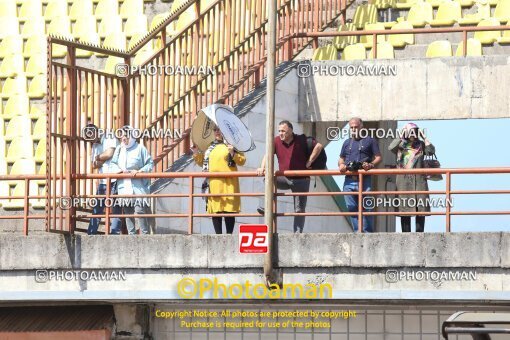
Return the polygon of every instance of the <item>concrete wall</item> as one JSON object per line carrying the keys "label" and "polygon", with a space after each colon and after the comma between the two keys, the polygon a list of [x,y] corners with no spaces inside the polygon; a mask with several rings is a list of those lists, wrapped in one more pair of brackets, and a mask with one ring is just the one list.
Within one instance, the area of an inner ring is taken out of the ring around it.
{"label": "concrete wall", "polygon": [[[290,120],[293,124],[295,134],[305,133],[310,134],[311,129],[298,122],[298,77],[294,68],[277,83],[276,92],[276,124],[282,120]],[[262,158],[265,152],[266,96],[264,95],[259,98],[254,106],[241,118],[251,132],[256,145],[256,149],[245,154],[247,159],[245,166],[239,167],[239,171],[254,171],[260,166]],[[353,231],[344,217],[307,217],[304,232],[348,232]],[[158,199],[157,208],[158,213],[186,213],[188,209],[188,198],[173,198],[171,199]],[[188,220],[184,218],[173,218],[169,219],[157,218],[157,233],[164,233],[187,232]],[[309,197],[306,211],[328,212],[340,210],[331,197]],[[264,186],[262,178],[240,178],[241,191],[264,193]],[[177,179],[167,186],[161,193],[189,193],[189,179]],[[241,201],[243,213],[256,213],[256,208],[263,205],[263,196],[259,197],[243,197]],[[210,234],[214,232],[211,220],[207,218],[195,218],[194,223],[194,233]],[[278,202],[277,212],[294,212],[292,197],[279,197]],[[278,219],[278,231],[284,233],[293,231],[293,216]],[[310,191],[328,191],[320,179],[312,178]],[[205,213],[205,201],[198,197],[194,202],[194,213]],[[236,224],[245,223],[263,223],[263,216],[259,218],[236,218]],[[182,171],[199,171],[203,170],[195,164],[191,164]],[[194,191],[199,193],[203,179],[197,179],[194,184]],[[318,140],[325,145],[329,142],[322,136],[318,136]],[[275,168],[279,167],[275,156]],[[277,131],[277,126],[275,126],[275,136]],[[316,182],[318,187],[313,188]]]}
{"label": "concrete wall", "polygon": [[[196,235],[170,235],[102,237],[98,236],[77,236],[69,239],[61,235],[49,234],[27,237],[11,235],[0,238],[0,302],[19,301],[100,300],[114,302],[125,301],[180,300],[176,290],[178,282],[184,277],[217,279],[222,283],[229,284],[249,281],[253,284],[264,283],[262,268],[264,255],[238,253],[238,236]],[[356,300],[411,300],[492,301],[509,302],[510,233],[443,233],[409,234],[382,233],[364,234],[329,234],[277,235],[277,267],[281,268],[284,283],[330,283],[333,289],[333,299]],[[36,281],[38,270],[96,270],[125,272],[125,280],[71,280],[57,279]],[[409,279],[391,282],[391,271],[410,276],[425,272],[475,271],[475,280],[447,280],[438,285],[434,281]]]}
{"label": "concrete wall", "polygon": [[372,61],[345,61],[311,62],[311,66],[324,65],[335,65],[339,67],[356,66],[396,66],[396,75],[362,76],[329,76],[316,73],[312,76],[300,79],[299,90],[302,94],[299,105],[299,121],[344,121],[354,113],[367,121],[486,118],[495,118],[510,117],[510,98],[507,93],[510,82],[507,75],[510,71],[510,57],[506,55],[491,56],[460,58],[410,59],[378,60],[376,64]]}

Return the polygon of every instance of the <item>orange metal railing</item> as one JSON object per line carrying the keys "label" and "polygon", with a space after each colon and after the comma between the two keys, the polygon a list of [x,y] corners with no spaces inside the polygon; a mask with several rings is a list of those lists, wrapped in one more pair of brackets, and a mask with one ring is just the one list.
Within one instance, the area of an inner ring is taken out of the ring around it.
{"label": "orange metal railing", "polygon": [[[177,159],[189,150],[189,134],[194,117],[200,108],[219,102],[234,105],[260,83],[266,73],[265,41],[267,26],[267,5],[265,0],[217,0],[207,8],[200,8],[200,1],[188,0],[137,44],[127,51],[113,50],[68,40],[62,37],[49,37],[48,41],[47,156],[48,200],[58,191],[63,194],[72,195],[91,194],[94,190],[93,180],[65,181],[76,174],[92,173],[89,157],[91,144],[82,138],[81,131],[89,121],[104,129],[114,129],[129,123],[140,129],[178,131],[179,135],[172,138],[158,136],[145,138],[143,142],[153,157],[156,172],[164,172]],[[278,0],[277,36],[281,41],[278,46],[277,63],[292,59],[312,40],[305,38],[292,42],[281,39],[297,32],[309,32],[323,30],[341,14],[343,23],[347,6],[346,0]],[[158,48],[134,73],[123,76],[111,74],[80,65],[76,55],[79,49],[118,58],[120,64],[132,65],[136,54],[155,41]],[[140,69],[157,69],[167,65],[178,66],[182,68],[195,66],[214,69],[213,73],[199,74],[167,74],[161,71],[154,74],[142,73]],[[65,212],[54,210],[48,211],[47,223],[54,229],[53,223],[58,219],[63,223],[75,223],[69,218],[76,212],[72,209]],[[175,28],[188,15],[189,10],[194,11],[196,18],[190,21],[169,39],[172,24]],[[64,62],[52,59],[52,50],[64,47],[68,50]]]}
{"label": "orange metal railing", "polygon": [[467,48],[468,32],[507,31],[505,30],[510,30],[510,25],[504,26],[493,26],[487,27],[483,26],[479,27],[467,26],[439,28],[419,28],[407,29],[385,30],[373,30],[351,31],[338,31],[316,32],[302,32],[294,34],[286,39],[291,39],[314,38],[314,47],[318,47],[317,39],[323,37],[354,36],[364,36],[371,35],[373,39],[372,42],[372,46],[374,59],[377,59],[377,37],[381,35],[385,36],[389,35],[412,34],[450,33],[462,33],[463,52],[463,56],[466,56],[467,52]]}
{"label": "orange metal railing", "polygon": [[[257,212],[244,212],[232,214],[220,214],[198,213],[194,211],[194,199],[203,197],[224,196],[220,194],[207,194],[195,192],[194,186],[196,178],[258,177],[255,171],[250,172],[206,173],[202,172],[174,173],[165,172],[161,173],[135,174],[136,178],[160,178],[187,179],[188,193],[173,193],[142,195],[111,195],[110,184],[107,180],[107,195],[84,195],[80,198],[133,198],[137,197],[162,198],[188,198],[188,210],[176,213],[157,213],[137,216],[161,218],[166,217],[188,219],[188,234],[194,234],[194,218],[220,216],[243,217],[261,217]],[[499,190],[452,190],[452,175],[479,174],[510,174],[510,167],[503,168],[430,169],[412,169],[408,170],[386,169],[373,169],[368,171],[350,172],[344,174],[349,175],[355,175],[359,177],[359,187],[362,188],[363,181],[366,175],[373,176],[403,174],[440,174],[445,175],[445,190],[417,191],[358,191],[358,206],[362,207],[362,196],[397,195],[427,193],[431,195],[444,195],[445,199],[449,200],[455,195],[465,195],[480,194],[489,195],[510,194],[510,188]],[[360,208],[357,212],[345,212],[341,211],[296,213],[292,212],[274,212],[277,218],[293,216],[357,216],[360,233],[363,229],[363,216],[437,215],[446,217],[446,232],[451,232],[451,217],[463,215],[510,215],[510,210],[498,211],[465,211],[457,210],[453,211],[448,204],[444,211],[421,212],[375,211],[367,212]],[[29,221],[35,219],[45,219],[47,215],[31,215],[29,209],[29,201],[45,197],[40,195],[32,195],[28,190],[30,181],[44,179],[43,175],[35,176],[0,176],[0,181],[9,180],[25,180],[27,189],[24,196],[14,197],[4,196],[0,199],[17,199],[24,200],[25,204],[23,215],[1,215],[0,219],[22,219],[24,224],[23,231],[27,236],[29,228]],[[86,211],[75,212],[72,218],[78,221],[86,222],[93,217],[99,217],[104,219],[104,225],[109,226],[110,219],[114,217],[127,217],[132,215],[122,214],[115,215],[110,212],[111,208],[106,208],[104,214],[95,215]],[[309,171],[294,171],[276,172],[274,176],[334,176],[343,175],[337,170],[311,170]],[[304,196],[334,196],[353,195],[353,192],[318,192],[312,191],[307,193],[275,192],[273,197]],[[132,178],[132,174],[91,174],[89,175],[74,175],[75,179]],[[259,197],[264,196],[263,192],[240,192],[228,196]],[[51,197],[50,205],[58,205],[60,197]],[[65,232],[69,231],[63,223],[55,231]],[[62,216],[53,216],[56,220],[63,221]],[[104,233],[109,234],[109,228],[105,227]],[[273,230],[277,230],[276,219]],[[86,231],[78,227],[76,231]]]}

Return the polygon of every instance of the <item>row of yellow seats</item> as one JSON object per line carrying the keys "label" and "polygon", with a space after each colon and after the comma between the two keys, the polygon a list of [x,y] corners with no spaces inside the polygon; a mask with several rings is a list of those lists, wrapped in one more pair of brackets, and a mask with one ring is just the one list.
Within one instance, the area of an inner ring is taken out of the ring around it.
{"label": "row of yellow seats", "polygon": [[[28,116],[32,119],[37,119],[46,114],[44,112],[45,108],[40,105],[35,105],[29,106],[29,97],[25,94],[17,94],[7,98],[7,99],[3,101],[5,105],[0,105],[0,119],[2,119],[1,124],[4,120],[8,120],[16,116]],[[0,135],[3,134],[3,124],[0,128]]]}
{"label": "row of yellow seats", "polygon": [[[365,45],[361,43],[354,43],[356,44],[349,45],[344,48],[341,55],[341,60],[363,60],[367,58]],[[338,52],[336,48],[332,45],[327,45],[329,46],[322,47],[315,50],[313,55],[312,60],[337,60]],[[387,42],[377,42],[377,59],[394,59],[394,49],[392,45]],[[369,53],[369,59],[374,59],[373,52],[372,48]]]}
{"label": "row of yellow seats", "polygon": [[26,137],[36,141],[40,140],[46,136],[46,117],[44,116],[38,117],[40,118],[31,117],[27,114],[23,115],[16,115],[9,118],[3,116],[1,121],[2,125],[0,129],[0,137],[4,140],[12,140],[19,137],[23,138]]}
{"label": "row of yellow seats", "polygon": [[[435,41],[428,45],[426,53],[426,58],[443,57],[449,57],[454,55],[451,43],[448,41]],[[366,59],[366,51],[365,46],[361,43],[357,43],[355,44],[346,46],[343,51],[341,60],[362,60]],[[337,60],[337,50],[334,46],[330,45],[329,46],[318,48],[314,53],[313,60]],[[394,59],[394,53],[393,46],[387,42],[377,42],[377,59]],[[470,38],[467,42],[467,56],[482,56],[482,45],[480,41],[474,38]],[[461,41],[456,48],[455,56],[463,56],[463,44]],[[373,48],[369,54],[369,59],[373,59]]]}
{"label": "row of yellow seats", "polygon": [[14,162],[19,159],[32,159],[37,162],[41,162],[45,160],[46,156],[46,151],[47,147],[45,138],[41,139],[37,142],[35,146],[33,145],[34,141],[29,137],[17,137],[11,140],[4,140],[0,137],[0,159],[3,159],[7,162]]}
{"label": "row of yellow seats", "polygon": [[107,18],[112,15],[119,15],[124,18],[143,14],[144,11],[143,0],[126,0],[121,4],[116,0],[100,0],[95,7],[92,0],[75,0],[68,6],[67,0],[49,0],[45,7],[40,0],[24,0],[19,9],[16,3],[11,0],[6,1],[0,1],[0,17],[13,17],[22,22],[33,20],[34,18],[43,17],[45,21],[49,22],[54,18],[62,16],[69,16],[72,20],[76,20],[83,16],[93,15],[98,19]]}
{"label": "row of yellow seats", "polygon": [[[398,9],[410,9],[414,4],[424,2],[421,0],[374,0],[375,5],[379,8],[388,8],[390,7]],[[453,0],[458,2],[463,7],[472,7],[475,3],[479,4],[483,4],[487,3],[491,6],[497,6],[499,3],[507,0]],[[442,2],[452,0],[426,0],[424,1],[430,4],[434,7],[439,7]]]}
{"label": "row of yellow seats", "polygon": [[[5,209],[19,209],[24,208],[24,200],[12,198],[26,195],[25,194],[25,182],[18,180],[9,180],[5,181],[0,181],[0,196],[8,196],[10,198],[0,199],[0,205]],[[46,175],[46,162],[43,160],[38,167],[34,159],[18,159],[10,166],[0,160],[0,174],[19,175],[26,175],[36,174]],[[30,196],[37,195],[45,195],[45,180],[36,180],[30,181],[29,192]],[[44,208],[45,199],[34,199],[29,201],[29,205],[35,208]]]}
{"label": "row of yellow seats", "polygon": [[[461,25],[471,25],[478,24],[481,20],[490,18],[491,14],[490,7],[488,3],[484,5],[480,4],[476,13],[467,14],[462,18],[461,5],[455,1],[444,1],[439,6],[435,20],[433,17],[433,9],[431,4],[425,2],[413,4],[407,16],[398,18],[397,22],[405,20],[411,22],[414,27],[423,27],[428,24],[432,26],[451,26],[458,22]],[[502,23],[506,23],[510,18],[510,0],[506,0],[501,2],[497,5],[493,16]],[[396,22],[387,22],[384,26],[389,27]]]}
{"label": "row of yellow seats", "polygon": [[[342,50],[347,46],[360,42],[367,48],[371,48],[373,44],[373,39],[372,35],[368,35],[364,36],[354,36],[338,36],[333,39],[333,44],[338,50]],[[379,35],[376,42],[381,43],[387,41],[394,47],[403,47],[409,44],[414,44],[414,34],[396,34],[392,35]],[[405,20],[394,25],[390,30],[413,29],[413,25]],[[385,30],[384,23],[367,23],[364,28],[366,30]],[[339,26],[338,32],[353,32],[357,31],[355,26],[351,23]]]}
{"label": "row of yellow seats", "polygon": [[0,94],[0,98],[8,98],[12,96],[17,94],[26,95],[31,99],[38,99],[43,98],[46,94],[47,83],[45,74],[40,74],[35,76],[29,83],[27,90],[27,78],[23,75],[19,75],[14,78],[7,78],[4,82]]}
{"label": "row of yellow seats", "polygon": [[43,54],[34,55],[30,57],[25,66],[25,59],[22,54],[12,54],[4,57],[0,63],[0,78],[4,78],[15,77],[19,75],[24,75],[28,78],[32,78],[40,74],[45,74],[47,71],[47,56]]}
{"label": "row of yellow seats", "polygon": [[129,37],[137,33],[144,33],[148,31],[147,17],[144,14],[128,17],[125,24],[120,16],[115,15],[102,19],[98,25],[95,16],[81,16],[72,26],[70,17],[66,16],[54,17],[47,27],[43,19],[39,19],[35,18],[25,23],[20,30],[18,19],[10,17],[0,17],[2,24],[0,27],[0,39],[9,36],[16,36],[20,35],[25,39],[33,35],[40,35],[44,33],[51,35],[68,37],[68,38],[86,35],[92,32],[97,33],[101,38],[105,38],[108,34],[116,32],[123,32]]}

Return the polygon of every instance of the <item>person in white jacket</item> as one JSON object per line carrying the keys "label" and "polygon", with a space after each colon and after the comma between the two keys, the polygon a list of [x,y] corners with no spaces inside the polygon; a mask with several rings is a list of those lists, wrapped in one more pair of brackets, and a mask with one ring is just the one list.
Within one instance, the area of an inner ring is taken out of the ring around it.
{"label": "person in white jacket", "polygon": [[[123,133],[120,144],[115,151],[111,161],[111,165],[119,173],[129,173],[133,174],[133,178],[123,179],[118,180],[117,188],[119,195],[148,195],[150,192],[150,180],[146,178],[136,178],[136,173],[147,173],[153,171],[153,160],[147,149],[133,138],[132,127],[128,125],[122,127]],[[122,198],[122,202],[128,203],[123,205],[124,214],[134,214],[139,215],[146,214],[150,211],[148,202],[150,201],[148,197],[142,197],[128,200]],[[150,234],[149,218],[143,217],[137,218],[141,233],[146,234]],[[126,222],[127,228],[130,235],[136,234],[135,217],[127,217]]]}

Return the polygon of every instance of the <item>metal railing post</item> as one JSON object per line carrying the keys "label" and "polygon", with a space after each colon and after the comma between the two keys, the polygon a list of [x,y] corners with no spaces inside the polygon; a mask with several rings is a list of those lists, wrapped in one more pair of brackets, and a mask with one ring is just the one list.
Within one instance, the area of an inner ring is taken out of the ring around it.
{"label": "metal railing post", "polygon": [[29,198],[28,200],[29,192],[29,186],[30,182],[29,179],[25,178],[25,188],[24,207],[24,222],[23,231],[25,236],[29,235],[28,234],[28,222],[29,204]]}
{"label": "metal railing post", "polygon": [[451,232],[451,208],[449,203],[447,202],[450,202],[451,194],[451,174],[450,172],[446,172],[446,203],[447,201],[446,208],[446,230],[448,233]]}
{"label": "metal railing post", "polygon": [[193,234],[193,212],[194,214],[193,207],[193,200],[194,186],[193,188],[194,179],[192,175],[191,175],[187,178],[189,178],[189,204],[188,209],[189,213],[188,230],[188,234]]}
{"label": "metal railing post", "polygon": [[363,199],[362,195],[363,191],[363,173],[358,172],[359,179],[358,184],[359,182],[358,195],[358,231],[363,234],[363,207],[362,205]]}
{"label": "metal railing post", "polygon": [[106,181],[106,197],[104,198],[105,216],[105,233],[106,235],[110,234],[110,211],[111,207],[107,206],[106,207],[106,202],[108,202],[110,196],[111,188],[111,182],[109,177]]}

